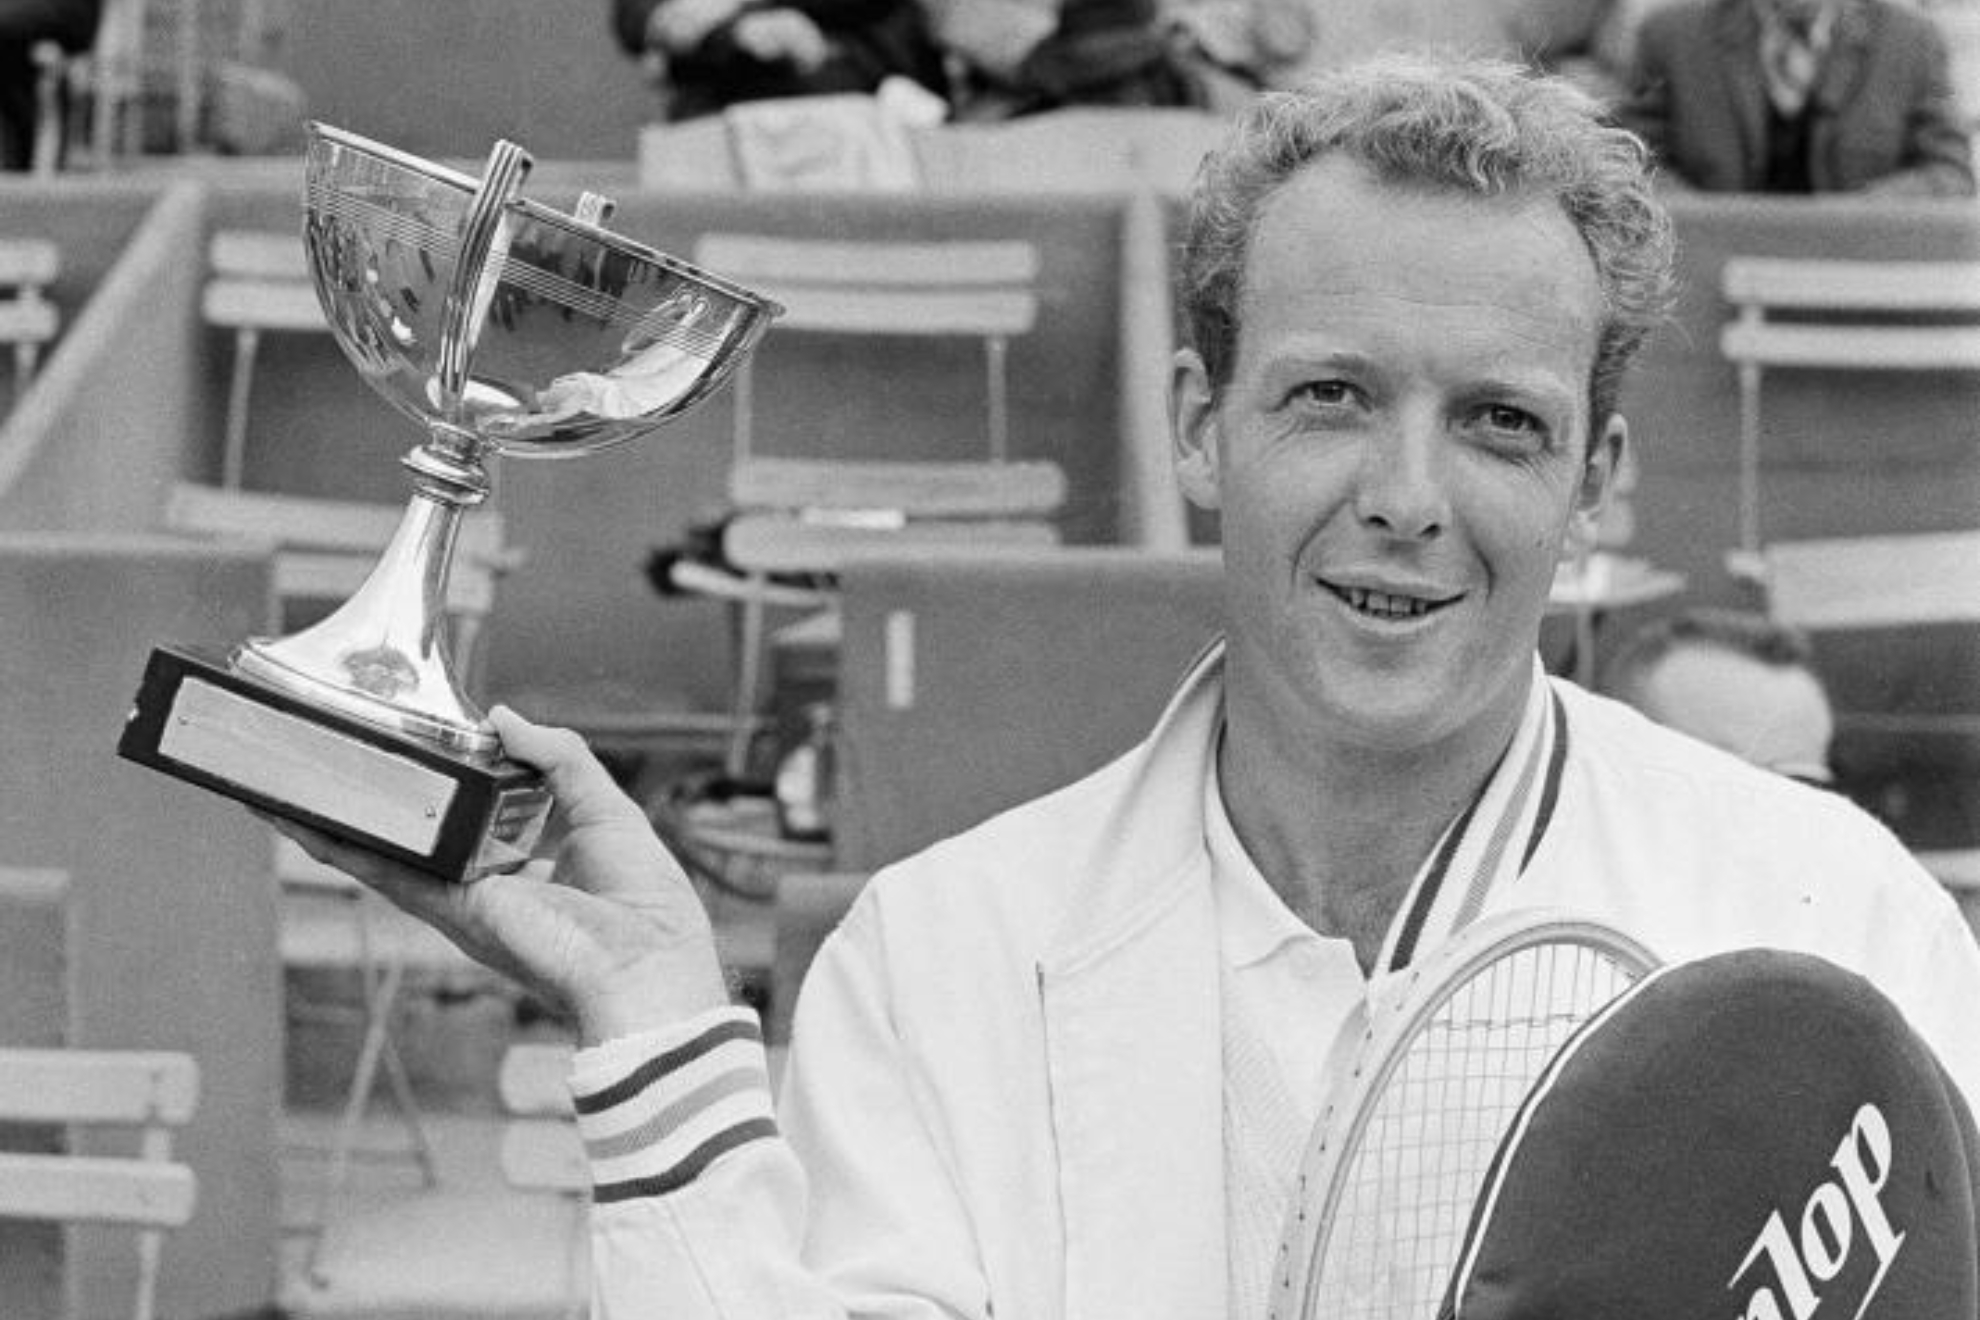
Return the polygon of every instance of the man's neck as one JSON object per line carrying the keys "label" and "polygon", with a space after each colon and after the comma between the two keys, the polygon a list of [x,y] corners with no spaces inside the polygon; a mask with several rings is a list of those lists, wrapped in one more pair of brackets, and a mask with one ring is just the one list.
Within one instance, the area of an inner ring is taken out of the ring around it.
{"label": "man's neck", "polygon": [[1280,717],[1280,713],[1248,700],[1241,681],[1226,687],[1226,729],[1219,748],[1219,775],[1225,809],[1245,850],[1283,901],[1304,923],[1322,935],[1350,940],[1364,972],[1372,968],[1410,883],[1442,833],[1480,791],[1517,731],[1528,693],[1524,680],[1485,718],[1439,742],[1400,750],[1351,745]]}

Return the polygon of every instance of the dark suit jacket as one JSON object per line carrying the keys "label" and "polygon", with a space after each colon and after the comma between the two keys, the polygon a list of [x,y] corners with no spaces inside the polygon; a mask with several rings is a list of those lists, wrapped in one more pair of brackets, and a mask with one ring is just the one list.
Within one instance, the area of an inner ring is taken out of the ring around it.
{"label": "dark suit jacket", "polygon": [[[1810,99],[1810,169],[1816,192],[1873,190],[1922,195],[1972,196],[1975,187],[1972,149],[1951,84],[1945,41],[1930,19],[1883,0],[1845,0],[1822,75]],[[1759,191],[1764,177],[1767,101],[1759,54],[1760,26],[1749,0],[1697,0],[1664,8],[1646,19],[1640,32],[1630,97],[1618,118],[1645,139],[1669,172],[1685,183],[1710,191]]]}

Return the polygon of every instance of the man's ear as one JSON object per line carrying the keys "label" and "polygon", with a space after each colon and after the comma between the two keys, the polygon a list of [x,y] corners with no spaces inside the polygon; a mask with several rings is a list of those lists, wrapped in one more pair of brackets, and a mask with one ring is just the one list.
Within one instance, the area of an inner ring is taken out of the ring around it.
{"label": "man's ear", "polygon": [[1181,349],[1173,357],[1170,381],[1169,416],[1173,455],[1178,486],[1193,505],[1206,511],[1220,508],[1219,470],[1220,460],[1215,398],[1207,370],[1199,354],[1193,349]]}
{"label": "man's ear", "polygon": [[1597,544],[1598,527],[1625,485],[1625,469],[1628,457],[1627,424],[1620,414],[1612,413],[1599,431],[1592,436],[1579,478],[1569,524],[1567,540],[1569,549],[1592,548]]}

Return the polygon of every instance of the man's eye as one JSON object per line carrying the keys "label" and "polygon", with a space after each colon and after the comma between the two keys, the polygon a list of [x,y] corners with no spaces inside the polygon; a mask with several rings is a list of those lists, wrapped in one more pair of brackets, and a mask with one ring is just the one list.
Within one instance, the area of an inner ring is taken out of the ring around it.
{"label": "man's eye", "polygon": [[1294,391],[1295,398],[1302,402],[1329,407],[1345,405],[1353,401],[1354,395],[1353,386],[1341,381],[1316,381],[1303,384]]}
{"label": "man's eye", "polygon": [[1480,411],[1480,419],[1486,426],[1497,432],[1515,435],[1544,435],[1546,429],[1544,424],[1539,418],[1523,409],[1510,405],[1496,404],[1487,406]]}

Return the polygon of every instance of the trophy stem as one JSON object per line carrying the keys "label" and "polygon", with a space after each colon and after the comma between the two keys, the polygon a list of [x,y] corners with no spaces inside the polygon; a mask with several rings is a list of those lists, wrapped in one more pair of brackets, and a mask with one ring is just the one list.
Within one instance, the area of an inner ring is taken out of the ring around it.
{"label": "trophy stem", "polygon": [[328,618],[286,639],[251,639],[234,653],[234,668],[318,704],[453,751],[492,756],[500,746],[480,709],[461,692],[449,662],[445,587],[462,509],[479,501],[478,494],[420,480],[393,539],[361,588]]}

